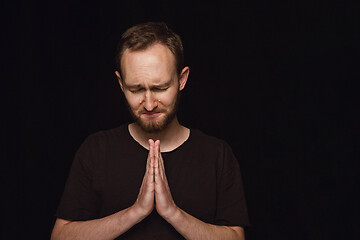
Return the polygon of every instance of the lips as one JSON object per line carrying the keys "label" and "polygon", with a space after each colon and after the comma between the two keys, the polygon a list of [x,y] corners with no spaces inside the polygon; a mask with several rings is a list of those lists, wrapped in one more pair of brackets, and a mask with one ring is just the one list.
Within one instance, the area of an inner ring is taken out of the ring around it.
{"label": "lips", "polygon": [[141,114],[144,115],[148,117],[156,117],[160,115],[162,113],[160,112],[145,112]]}

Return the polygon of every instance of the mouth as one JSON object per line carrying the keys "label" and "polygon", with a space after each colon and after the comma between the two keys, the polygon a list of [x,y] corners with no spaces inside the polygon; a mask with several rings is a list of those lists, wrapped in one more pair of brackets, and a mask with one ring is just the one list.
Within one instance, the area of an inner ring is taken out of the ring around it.
{"label": "mouth", "polygon": [[142,115],[148,118],[155,118],[161,115],[163,113],[159,112],[144,112],[146,113],[142,113]]}

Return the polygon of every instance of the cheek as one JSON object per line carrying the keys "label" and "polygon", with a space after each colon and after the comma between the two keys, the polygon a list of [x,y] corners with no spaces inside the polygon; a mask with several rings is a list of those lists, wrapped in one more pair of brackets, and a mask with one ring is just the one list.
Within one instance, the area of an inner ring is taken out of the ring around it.
{"label": "cheek", "polygon": [[139,100],[135,97],[130,97],[129,95],[125,94],[125,96],[126,100],[131,108],[132,109],[136,109],[138,108],[140,104],[139,105],[140,100]]}
{"label": "cheek", "polygon": [[161,103],[164,107],[168,107],[174,105],[176,101],[176,98],[177,96],[175,92],[173,92],[169,93],[171,92],[163,94],[158,95],[158,98],[157,99],[161,101]]}

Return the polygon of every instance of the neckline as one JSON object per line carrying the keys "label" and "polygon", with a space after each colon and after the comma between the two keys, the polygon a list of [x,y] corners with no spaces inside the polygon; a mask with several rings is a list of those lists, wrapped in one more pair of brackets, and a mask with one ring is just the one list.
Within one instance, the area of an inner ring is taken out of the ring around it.
{"label": "neckline", "polygon": [[[187,128],[189,129],[189,135],[186,140],[177,147],[169,151],[161,151],[162,154],[166,154],[174,152],[186,145],[192,137],[192,130],[191,128]],[[148,151],[150,150],[141,144],[136,140],[134,138],[131,134],[129,128],[130,122],[129,124],[125,124],[126,131],[128,136],[131,140],[133,142],[137,145],[142,149],[146,151]]]}

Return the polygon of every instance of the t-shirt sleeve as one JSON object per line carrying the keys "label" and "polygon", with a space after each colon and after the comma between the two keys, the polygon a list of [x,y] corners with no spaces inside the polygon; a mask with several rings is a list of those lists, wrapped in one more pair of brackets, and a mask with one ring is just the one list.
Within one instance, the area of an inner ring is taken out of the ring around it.
{"label": "t-shirt sleeve", "polygon": [[55,216],[58,218],[69,220],[88,220],[96,218],[98,211],[96,207],[97,197],[95,192],[92,186],[93,182],[92,181],[94,165],[96,154],[94,151],[96,143],[94,136],[91,136],[86,139],[77,152],[73,161],[70,171],[60,203]]}
{"label": "t-shirt sleeve", "polygon": [[219,157],[218,175],[217,200],[217,208],[216,219],[215,223],[218,225],[235,226],[250,226],[247,210],[241,175],[239,166],[238,162],[233,153],[229,145],[224,142],[223,141],[221,153]]}

